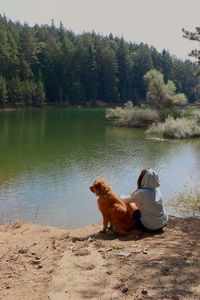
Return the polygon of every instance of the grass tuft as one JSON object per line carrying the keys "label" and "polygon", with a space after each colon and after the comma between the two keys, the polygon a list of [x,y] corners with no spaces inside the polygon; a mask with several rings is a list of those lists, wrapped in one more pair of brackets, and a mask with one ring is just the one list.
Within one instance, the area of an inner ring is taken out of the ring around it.
{"label": "grass tuft", "polygon": [[184,185],[184,188],[182,192],[178,192],[174,195],[173,199],[171,199],[167,202],[167,206],[173,207],[174,209],[184,217],[189,216],[200,216],[200,185],[199,180],[195,179],[196,184],[192,187],[187,184]]}

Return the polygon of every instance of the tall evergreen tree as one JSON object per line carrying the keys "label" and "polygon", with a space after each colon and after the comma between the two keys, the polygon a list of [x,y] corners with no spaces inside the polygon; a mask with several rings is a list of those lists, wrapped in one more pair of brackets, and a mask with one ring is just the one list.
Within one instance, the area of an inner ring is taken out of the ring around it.
{"label": "tall evergreen tree", "polygon": [[23,98],[23,94],[22,85],[20,80],[19,77],[14,77],[16,78],[12,78],[9,82],[8,80],[8,96],[9,102],[11,106],[15,106],[23,104],[24,100]]}
{"label": "tall evergreen tree", "polygon": [[102,99],[107,102],[118,102],[119,98],[117,86],[118,78],[117,80],[117,75],[118,67],[115,53],[112,49],[106,48],[105,48],[103,52],[102,59],[100,66],[100,71],[99,75],[100,83],[100,94]]}
{"label": "tall evergreen tree", "polygon": [[34,101],[34,105],[39,106],[43,105],[44,103],[45,105],[45,99],[46,97],[43,84],[40,80],[39,83],[38,81],[35,85]]}
{"label": "tall evergreen tree", "polygon": [[2,76],[0,76],[0,106],[3,107],[7,104],[8,97],[7,94],[7,86],[5,78]]}
{"label": "tall evergreen tree", "polygon": [[132,87],[134,91],[135,97],[138,97],[133,101],[137,103],[141,101],[141,99],[144,99],[146,94],[145,89],[145,85],[143,79],[143,77],[146,73],[147,72],[153,68],[153,64],[150,50],[148,46],[142,43],[141,43],[134,53],[134,64],[132,70]]}
{"label": "tall evergreen tree", "polygon": [[120,41],[119,42],[119,43],[116,55],[117,55],[118,67],[118,89],[121,101],[124,102],[128,99],[131,99],[131,78],[130,74],[131,66],[130,51],[129,53],[128,45],[124,40],[122,37]]}
{"label": "tall evergreen tree", "polygon": [[7,72],[8,72],[9,54],[8,33],[7,35],[7,32],[6,27],[5,27],[3,18],[2,18],[0,14],[0,74],[6,76]]}
{"label": "tall evergreen tree", "polygon": [[169,53],[165,50],[163,50],[162,53],[162,72],[164,75],[164,81],[166,82],[170,79],[172,78],[172,69],[173,63],[172,58]]}

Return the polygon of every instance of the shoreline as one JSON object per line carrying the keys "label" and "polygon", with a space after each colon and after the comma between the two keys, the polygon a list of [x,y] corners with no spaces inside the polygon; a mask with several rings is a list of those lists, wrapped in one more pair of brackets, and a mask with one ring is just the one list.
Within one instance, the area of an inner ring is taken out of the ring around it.
{"label": "shoreline", "polygon": [[102,224],[93,224],[75,229],[65,229],[28,223],[24,224],[16,221],[12,225],[0,225],[0,255],[1,259],[0,282],[0,299],[13,300],[19,300],[23,299],[30,300],[53,300],[74,299],[79,300],[86,299],[95,300],[99,299],[103,300],[114,299],[119,300],[124,299],[128,300],[139,299],[166,299],[195,300],[200,299],[200,276],[199,272],[200,264],[199,250],[200,244],[200,235],[199,231],[200,221],[199,217],[181,218],[169,216],[169,222],[163,233],[155,234],[144,233],[139,236],[134,232],[124,236],[109,231],[105,234],[99,233],[102,228]]}
{"label": "shoreline", "polygon": [[25,110],[33,110],[50,109],[83,109],[102,108],[108,108],[117,106],[113,104],[107,105],[107,103],[101,102],[94,105],[87,105],[83,106],[79,105],[73,106],[72,104],[71,106],[62,104],[60,105],[51,105],[33,106],[13,107],[10,107],[0,108],[0,112],[18,111]]}

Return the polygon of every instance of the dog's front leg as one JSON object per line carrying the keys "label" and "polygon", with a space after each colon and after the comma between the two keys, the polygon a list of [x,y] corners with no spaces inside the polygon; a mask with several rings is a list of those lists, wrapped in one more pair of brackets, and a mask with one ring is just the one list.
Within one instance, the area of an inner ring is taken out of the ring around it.
{"label": "dog's front leg", "polygon": [[111,223],[110,226],[109,225],[108,230],[113,230],[113,225]]}
{"label": "dog's front leg", "polygon": [[108,225],[108,219],[104,217],[103,220],[103,230],[99,231],[102,233],[105,233]]}

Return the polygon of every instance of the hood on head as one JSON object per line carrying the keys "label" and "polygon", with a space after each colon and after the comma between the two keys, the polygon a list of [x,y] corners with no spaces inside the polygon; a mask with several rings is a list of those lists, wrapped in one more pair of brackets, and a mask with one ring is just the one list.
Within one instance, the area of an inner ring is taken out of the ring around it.
{"label": "hood on head", "polygon": [[157,174],[154,170],[150,169],[148,169],[145,174],[142,180],[141,184],[141,188],[146,188],[153,189],[160,186],[160,182]]}

